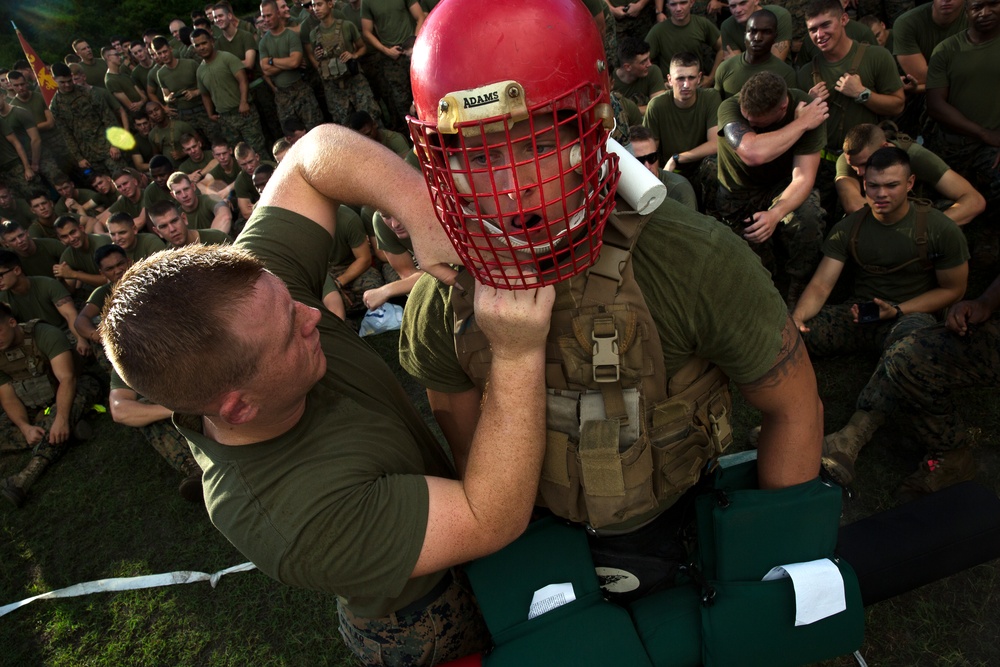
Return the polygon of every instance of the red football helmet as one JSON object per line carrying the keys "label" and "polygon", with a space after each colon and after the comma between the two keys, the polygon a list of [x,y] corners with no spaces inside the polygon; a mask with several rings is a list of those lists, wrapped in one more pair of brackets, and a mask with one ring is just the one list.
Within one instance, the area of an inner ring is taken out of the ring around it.
{"label": "red football helmet", "polygon": [[466,267],[484,284],[513,289],[556,283],[587,269],[598,257],[604,225],[613,207],[618,178],[617,159],[604,146],[613,123],[608,73],[602,42],[592,18],[580,0],[443,0],[426,19],[413,51],[410,75],[418,118],[408,118],[411,135],[440,220]]}

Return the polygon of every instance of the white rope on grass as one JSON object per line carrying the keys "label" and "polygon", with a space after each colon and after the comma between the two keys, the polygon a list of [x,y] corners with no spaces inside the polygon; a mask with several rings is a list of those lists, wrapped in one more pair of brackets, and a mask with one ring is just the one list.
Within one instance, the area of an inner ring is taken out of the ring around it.
{"label": "white rope on grass", "polygon": [[182,571],[134,577],[112,578],[82,583],[38,595],[0,607],[0,617],[5,615],[36,600],[42,599],[74,597],[96,593],[134,590],[207,581],[214,589],[222,576],[232,573],[249,571],[257,568],[253,563],[248,562],[218,571],[212,574],[190,571]]}

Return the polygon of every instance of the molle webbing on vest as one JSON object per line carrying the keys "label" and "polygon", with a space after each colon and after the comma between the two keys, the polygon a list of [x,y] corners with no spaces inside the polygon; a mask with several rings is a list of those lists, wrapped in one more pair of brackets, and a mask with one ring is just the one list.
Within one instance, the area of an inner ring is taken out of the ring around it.
{"label": "molle webbing on vest", "polygon": [[[547,443],[538,502],[562,517],[598,528],[654,517],[697,481],[704,466],[732,441],[729,419],[731,404],[726,375],[706,362],[693,358],[672,378],[667,379],[658,331],[632,272],[632,251],[648,216],[617,213],[608,220],[599,259],[588,271],[556,286],[557,292],[546,349]],[[481,391],[486,389],[491,357],[488,341],[473,319],[473,278],[463,271],[450,295],[455,316],[456,351],[463,369]]]}
{"label": "molle webbing on vest", "polygon": [[27,408],[32,409],[44,407],[50,405],[56,396],[48,375],[49,363],[39,348],[33,334],[34,329],[39,320],[35,319],[19,325],[24,333],[24,340],[19,346],[4,351],[6,359],[4,370],[12,379],[12,386],[17,396]]}

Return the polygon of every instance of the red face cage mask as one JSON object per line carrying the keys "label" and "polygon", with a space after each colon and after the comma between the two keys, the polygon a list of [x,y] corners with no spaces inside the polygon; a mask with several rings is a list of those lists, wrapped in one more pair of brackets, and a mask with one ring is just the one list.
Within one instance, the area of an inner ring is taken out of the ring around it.
{"label": "red face cage mask", "polygon": [[[592,19],[578,0],[509,0],[501,6],[493,0],[444,0],[428,18],[414,51],[412,73],[414,96],[420,119],[408,118],[411,135],[440,221],[465,266],[483,284],[506,289],[522,289],[561,282],[587,269],[598,258],[604,225],[613,208],[618,179],[617,158],[604,148],[612,118],[602,46]],[[480,59],[472,45],[486,39],[496,47]]]}

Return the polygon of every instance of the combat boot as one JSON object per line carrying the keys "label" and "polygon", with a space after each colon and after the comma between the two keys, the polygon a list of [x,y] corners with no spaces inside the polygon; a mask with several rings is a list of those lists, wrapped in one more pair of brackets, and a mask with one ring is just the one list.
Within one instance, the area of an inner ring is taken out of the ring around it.
{"label": "combat boot", "polygon": [[917,472],[905,479],[896,493],[896,497],[904,503],[927,494],[936,492],[953,485],[974,479],[977,473],[977,464],[970,448],[964,447],[956,449],[932,453],[924,457]]}
{"label": "combat boot", "polygon": [[49,458],[35,454],[21,472],[5,479],[0,484],[0,495],[19,509],[23,505],[27,497],[27,492],[48,466],[50,462]]}
{"label": "combat boot", "polygon": [[822,466],[836,482],[845,487],[853,485],[855,475],[854,464],[860,451],[869,441],[874,433],[884,421],[884,417],[881,413],[858,410],[851,417],[847,425],[839,431],[825,437],[823,445]]}
{"label": "combat boot", "polygon": [[185,476],[178,488],[178,492],[184,500],[191,502],[203,503],[204,499],[202,483],[202,471],[195,460],[191,457],[183,464],[181,469]]}

